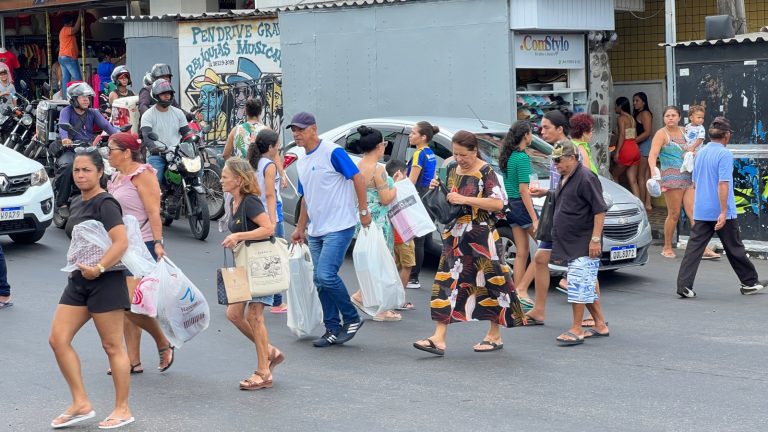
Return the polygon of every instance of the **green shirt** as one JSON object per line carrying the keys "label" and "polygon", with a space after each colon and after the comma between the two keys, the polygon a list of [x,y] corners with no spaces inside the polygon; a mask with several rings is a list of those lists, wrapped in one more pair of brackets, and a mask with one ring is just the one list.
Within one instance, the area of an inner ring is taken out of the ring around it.
{"label": "green shirt", "polygon": [[573,143],[577,145],[577,146],[585,149],[589,159],[591,171],[596,174],[599,174],[597,167],[592,158],[591,151],[590,147],[588,142],[573,140],[572,141]]}
{"label": "green shirt", "polygon": [[506,172],[504,176],[504,186],[508,196],[511,199],[521,199],[519,188],[519,184],[529,184],[532,170],[529,156],[523,151],[513,151],[508,159]]}

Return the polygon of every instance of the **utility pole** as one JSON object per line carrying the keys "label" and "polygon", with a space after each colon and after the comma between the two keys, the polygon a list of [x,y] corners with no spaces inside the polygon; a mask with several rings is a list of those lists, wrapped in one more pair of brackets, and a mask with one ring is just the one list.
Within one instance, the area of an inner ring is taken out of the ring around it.
{"label": "utility pole", "polygon": [[735,34],[743,34],[748,32],[744,0],[718,0],[717,3],[719,15],[730,15],[733,19],[733,25]]}

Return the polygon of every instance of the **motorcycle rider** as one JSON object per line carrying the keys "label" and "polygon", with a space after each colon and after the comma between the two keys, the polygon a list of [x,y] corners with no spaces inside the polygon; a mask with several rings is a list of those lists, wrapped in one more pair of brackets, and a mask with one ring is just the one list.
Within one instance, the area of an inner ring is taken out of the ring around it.
{"label": "motorcycle rider", "polygon": [[135,95],[133,91],[128,87],[132,84],[130,72],[126,66],[122,65],[116,67],[111,74],[112,83],[117,87],[109,93],[109,105],[111,106],[114,100]]}
{"label": "motorcycle rider", "polygon": [[[166,160],[160,153],[159,145],[174,146],[181,142],[183,137],[192,133],[183,111],[173,105],[175,92],[170,81],[161,78],[154,81],[151,88],[151,95],[156,103],[142,115],[140,130],[142,134],[143,143],[149,151],[150,155],[146,161],[155,168],[161,187],[164,183],[164,176],[166,164]],[[152,131],[156,134],[160,142],[156,143],[149,135]]]}
{"label": "motorcycle rider", "polygon": [[51,154],[57,157],[55,168],[54,189],[56,193],[56,205],[59,209],[59,213],[64,219],[69,217],[68,201],[72,192],[73,178],[71,165],[75,158],[75,154],[71,149],[74,141],[93,142],[95,137],[94,124],[109,135],[119,132],[118,128],[111,125],[101,114],[98,110],[90,108],[95,92],[86,82],[77,82],[69,85],[67,89],[67,95],[70,106],[65,107],[61,112],[59,118],[59,123],[69,123],[75,131],[74,136],[70,136],[67,131],[59,127],[59,140],[51,144]]}

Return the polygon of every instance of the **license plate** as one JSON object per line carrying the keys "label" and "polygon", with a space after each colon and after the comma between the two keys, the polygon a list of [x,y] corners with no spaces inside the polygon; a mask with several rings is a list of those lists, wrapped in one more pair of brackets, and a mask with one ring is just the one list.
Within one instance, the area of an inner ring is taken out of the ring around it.
{"label": "license plate", "polygon": [[612,247],[610,253],[610,261],[618,261],[623,260],[632,259],[636,258],[637,254],[637,249],[636,245],[626,245],[624,246]]}
{"label": "license plate", "polygon": [[0,221],[16,220],[24,218],[24,214],[23,207],[11,207],[7,208],[0,208]]}

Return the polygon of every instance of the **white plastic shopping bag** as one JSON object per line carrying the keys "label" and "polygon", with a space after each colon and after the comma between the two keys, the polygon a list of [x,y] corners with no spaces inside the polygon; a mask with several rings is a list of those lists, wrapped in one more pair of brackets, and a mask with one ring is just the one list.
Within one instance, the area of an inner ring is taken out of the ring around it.
{"label": "white plastic shopping bag", "polygon": [[317,291],[313,281],[313,265],[309,248],[304,244],[292,244],[289,249],[290,288],[284,295],[288,303],[287,324],[292,334],[298,337],[304,337],[310,335],[313,329],[321,323],[323,318],[322,309]]}
{"label": "white plastic shopping bag", "polygon": [[[73,228],[71,241],[67,256],[67,265],[60,270],[66,272],[78,270],[77,264],[95,266],[101,259],[112,244],[111,238],[101,222],[94,220],[88,220],[78,224]],[[129,242],[128,248],[121,259],[120,263],[112,269],[118,269],[127,268],[135,277],[140,277],[150,273],[155,267],[155,262],[146,247],[142,239],[139,224],[135,217],[127,214],[123,219]]]}
{"label": "white plastic shopping bag", "polygon": [[354,266],[363,297],[363,304],[373,315],[400,307],[405,303],[405,292],[393,257],[388,248],[382,232],[372,221],[368,228],[361,228],[358,233],[353,253]]}
{"label": "white plastic shopping bag", "polygon": [[436,230],[435,224],[434,224],[422,202],[415,187],[411,181],[406,178],[395,183],[396,193],[396,198],[388,206],[388,216],[392,225],[400,236],[403,242],[407,242],[416,237],[424,236]]}
{"label": "white plastic shopping bag", "polygon": [[208,327],[210,319],[210,312],[208,303],[200,291],[167,256],[158,262],[159,290],[157,309],[157,318],[164,333],[173,345],[178,348]]}
{"label": "white plastic shopping bag", "polygon": [[683,162],[680,169],[681,173],[687,172],[692,173],[694,168],[695,153],[690,151],[685,153],[683,158]]}

